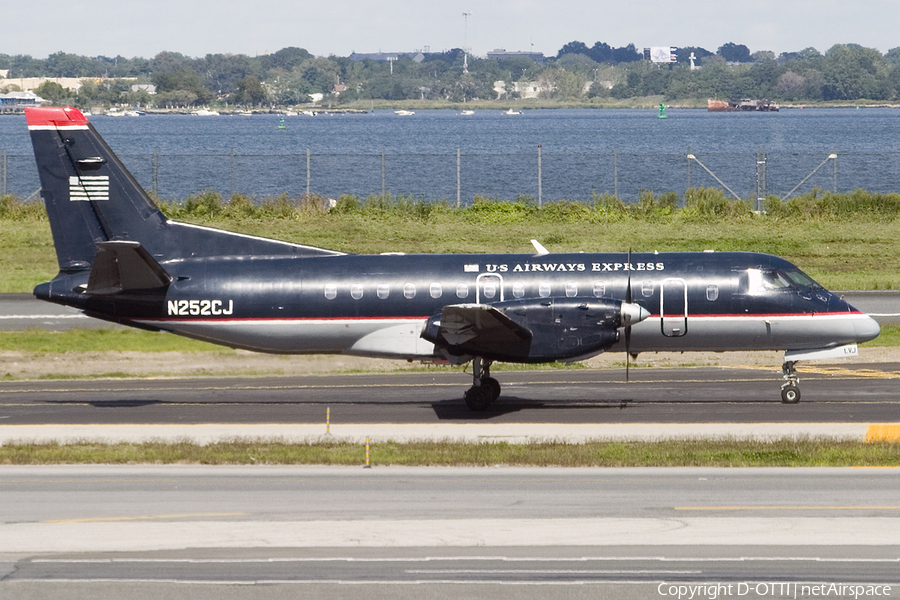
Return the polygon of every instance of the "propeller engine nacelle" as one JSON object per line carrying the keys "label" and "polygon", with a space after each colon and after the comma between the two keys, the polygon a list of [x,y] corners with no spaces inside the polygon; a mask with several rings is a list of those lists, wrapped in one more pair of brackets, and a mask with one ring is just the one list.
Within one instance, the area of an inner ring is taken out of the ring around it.
{"label": "propeller engine nacelle", "polygon": [[436,315],[428,320],[422,337],[451,354],[478,356],[489,359],[525,362],[543,362],[572,359],[602,352],[620,340],[620,330],[646,319],[650,313],[638,305],[610,299],[592,299],[561,297],[527,299],[494,303],[489,306],[511,322],[504,327],[500,324],[485,324],[489,319],[478,319],[476,312],[472,324],[466,324],[471,335],[459,335],[460,325],[455,322],[454,335],[450,335],[446,324],[442,325],[442,315]]}

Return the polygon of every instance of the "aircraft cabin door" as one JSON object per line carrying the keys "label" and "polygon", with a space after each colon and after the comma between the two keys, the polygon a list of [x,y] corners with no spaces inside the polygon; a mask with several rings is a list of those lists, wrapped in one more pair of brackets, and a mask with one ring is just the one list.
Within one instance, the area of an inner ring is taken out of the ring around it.
{"label": "aircraft cabin door", "polygon": [[476,281],[476,302],[480,304],[490,304],[503,301],[503,295],[502,276],[494,273],[482,273],[477,276]]}
{"label": "aircraft cabin door", "polygon": [[687,331],[688,304],[687,287],[686,283],[683,279],[671,278],[663,281],[660,290],[660,302],[661,330],[663,335],[669,337],[678,337],[686,335]]}

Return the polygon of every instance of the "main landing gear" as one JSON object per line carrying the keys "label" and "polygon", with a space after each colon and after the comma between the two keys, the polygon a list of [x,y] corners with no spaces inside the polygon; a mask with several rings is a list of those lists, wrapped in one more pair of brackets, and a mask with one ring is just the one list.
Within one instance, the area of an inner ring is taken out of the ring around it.
{"label": "main landing gear", "polygon": [[782,369],[785,382],[781,388],[781,392],[782,402],[786,404],[794,404],[800,402],[799,378],[794,366],[795,361],[786,361],[783,365]]}
{"label": "main landing gear", "polygon": [[501,388],[499,382],[490,376],[490,368],[492,361],[483,359],[476,356],[473,360],[473,386],[466,391],[464,396],[465,402],[468,408],[473,411],[483,411],[494,401],[499,397]]}

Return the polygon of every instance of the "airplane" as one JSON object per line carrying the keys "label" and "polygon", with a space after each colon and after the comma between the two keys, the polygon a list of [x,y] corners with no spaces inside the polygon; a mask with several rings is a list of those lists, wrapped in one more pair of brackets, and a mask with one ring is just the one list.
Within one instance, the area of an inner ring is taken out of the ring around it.
{"label": "airplane", "polygon": [[163,331],[231,347],[277,354],[342,354],[472,365],[472,385],[463,396],[470,410],[483,411],[500,397],[500,383],[489,374],[493,362],[534,363],[577,361],[605,352],[626,352],[626,357],[654,351],[784,351],[782,402],[800,402],[796,361],[858,356],[857,344],[879,336],[879,323],[821,286],[786,259],[754,252],[551,253],[534,240],[534,254],[405,254],[357,255],[172,221],[163,214],[81,112],[73,107],[26,108],[26,115],[59,264],[59,275],[33,289],[36,298],[77,308],[92,317],[152,331]]}

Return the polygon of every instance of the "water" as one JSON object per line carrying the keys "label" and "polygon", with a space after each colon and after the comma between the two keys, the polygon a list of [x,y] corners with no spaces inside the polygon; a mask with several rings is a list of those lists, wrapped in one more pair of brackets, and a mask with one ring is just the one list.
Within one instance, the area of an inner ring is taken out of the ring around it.
{"label": "water", "polygon": [[[549,200],[590,200],[594,192],[617,192],[622,199],[636,200],[641,190],[683,192],[689,186],[724,187],[697,162],[686,158],[689,151],[731,190],[743,198],[757,196],[757,149],[766,149],[766,192],[783,196],[809,175],[795,195],[816,187],[844,191],[863,188],[876,192],[900,192],[900,113],[891,109],[821,109],[783,110],[778,113],[710,113],[704,110],[668,110],[668,120],[658,120],[656,110],[568,110],[530,110],[511,116],[496,110],[479,110],[469,117],[450,110],[420,111],[404,118],[389,111],[354,114],[287,117],[281,130],[278,115],[202,117],[172,115],[131,118],[90,117],[93,124],[146,189],[155,190],[164,198],[179,198],[211,188],[227,196],[235,190],[259,198],[285,193],[297,197],[307,189],[307,151],[309,151],[309,190],[332,198],[348,192],[362,197],[382,192],[456,202],[458,187],[464,205],[477,194],[509,200],[521,194]],[[27,198],[39,188],[24,117],[0,116],[0,157],[7,152],[6,191]],[[0,164],[0,193],[4,183]]]}

